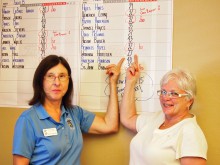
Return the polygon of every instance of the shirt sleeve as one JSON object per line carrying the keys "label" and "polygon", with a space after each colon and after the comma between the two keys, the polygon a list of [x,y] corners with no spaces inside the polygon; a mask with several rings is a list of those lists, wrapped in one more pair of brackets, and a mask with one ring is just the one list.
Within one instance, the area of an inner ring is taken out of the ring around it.
{"label": "shirt sleeve", "polygon": [[35,142],[34,132],[31,124],[26,117],[22,116],[20,116],[16,123],[14,131],[13,146],[13,154],[20,155],[30,159],[32,155],[32,151],[34,150]]}
{"label": "shirt sleeve", "polygon": [[136,129],[138,133],[141,129],[142,128],[143,128],[148,120],[148,116],[145,114],[142,114],[138,115],[136,122]]}
{"label": "shirt sleeve", "polygon": [[164,119],[164,113],[163,115],[162,111],[157,111],[159,112],[146,112],[139,115],[136,122],[136,128],[137,132],[138,132],[144,128],[145,126],[158,127]]}
{"label": "shirt sleeve", "polygon": [[178,159],[182,157],[201,157],[205,159],[207,159],[207,151],[208,147],[206,139],[200,127],[197,125],[196,125],[191,124],[186,127],[184,127],[181,135],[179,141],[176,154],[176,158]]}
{"label": "shirt sleeve", "polygon": [[87,133],[93,122],[95,117],[95,114],[89,111],[85,110],[78,106],[76,106],[76,110],[73,111],[77,113],[76,115],[80,123],[80,127],[82,131],[82,132]]}

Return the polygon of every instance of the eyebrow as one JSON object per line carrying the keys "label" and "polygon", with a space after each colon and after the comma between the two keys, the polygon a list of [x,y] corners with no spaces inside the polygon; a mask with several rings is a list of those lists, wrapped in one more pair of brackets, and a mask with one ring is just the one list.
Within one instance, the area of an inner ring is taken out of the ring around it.
{"label": "eyebrow", "polygon": [[168,91],[164,89],[160,89],[165,91],[168,92],[177,92],[178,93],[182,91],[172,90]]}
{"label": "eyebrow", "polygon": [[[63,72],[59,73],[58,72],[59,76],[61,74],[67,74],[68,76],[68,71],[67,73]],[[57,73],[52,72],[49,72],[45,74],[54,74],[55,75]]]}

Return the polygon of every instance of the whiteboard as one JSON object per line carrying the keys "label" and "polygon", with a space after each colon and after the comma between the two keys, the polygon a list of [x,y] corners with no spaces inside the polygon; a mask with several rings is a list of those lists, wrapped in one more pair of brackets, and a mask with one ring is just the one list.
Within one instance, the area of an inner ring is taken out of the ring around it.
{"label": "whiteboard", "polygon": [[137,111],[139,112],[160,110],[160,106],[156,92],[159,88],[159,82],[163,74],[172,68],[172,43],[173,21],[173,0],[76,0],[72,1],[56,0],[1,0],[1,20],[2,24],[1,29],[1,47],[0,80],[0,106],[5,107],[29,107],[28,102],[32,97],[33,93],[32,84],[33,75],[36,68],[40,61],[46,56],[50,54],[56,54],[65,57],[69,63],[73,72],[74,92],[73,103],[81,106],[89,111],[100,112],[105,112],[109,97],[108,78],[105,72],[105,66],[113,63],[117,63],[123,56],[126,59],[121,69],[121,73],[117,86],[119,105],[123,95],[125,82],[125,74],[126,68],[130,66],[133,61],[134,54],[138,54],[140,62],[144,69],[138,82],[135,88]]}

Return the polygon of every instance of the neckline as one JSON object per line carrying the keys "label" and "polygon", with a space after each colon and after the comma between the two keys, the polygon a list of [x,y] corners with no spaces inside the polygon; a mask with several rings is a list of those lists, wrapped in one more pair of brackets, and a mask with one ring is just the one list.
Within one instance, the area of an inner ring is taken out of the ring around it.
{"label": "neckline", "polygon": [[163,126],[164,124],[164,122],[159,125],[158,130],[167,130],[168,129],[177,127],[178,125],[184,123],[182,122],[186,122],[186,121],[191,119],[191,120],[195,118],[195,115],[193,114],[189,114],[192,116],[185,117],[182,119],[173,124],[166,126],[167,125]]}

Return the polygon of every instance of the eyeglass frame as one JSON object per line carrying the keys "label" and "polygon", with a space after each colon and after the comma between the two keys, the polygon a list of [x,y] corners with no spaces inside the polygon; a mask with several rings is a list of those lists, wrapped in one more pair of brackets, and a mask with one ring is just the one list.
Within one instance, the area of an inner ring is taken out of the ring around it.
{"label": "eyeglass frame", "polygon": [[[180,94],[174,91],[167,92],[166,90],[158,90],[157,93],[157,95],[161,97],[168,96],[170,98],[175,98],[173,99],[178,98],[179,98],[190,95],[188,93],[182,94]],[[163,95],[162,92],[165,92]],[[174,94],[176,95],[171,95]]]}
{"label": "eyeglass frame", "polygon": [[[50,82],[54,82],[56,79],[57,77],[60,82],[64,82],[68,80],[70,77],[70,76],[66,74],[62,74],[64,73],[57,75],[59,76],[55,76],[55,74],[49,73],[51,74],[46,74],[44,77],[44,79]],[[66,79],[62,79],[61,76],[64,76],[65,78]]]}

